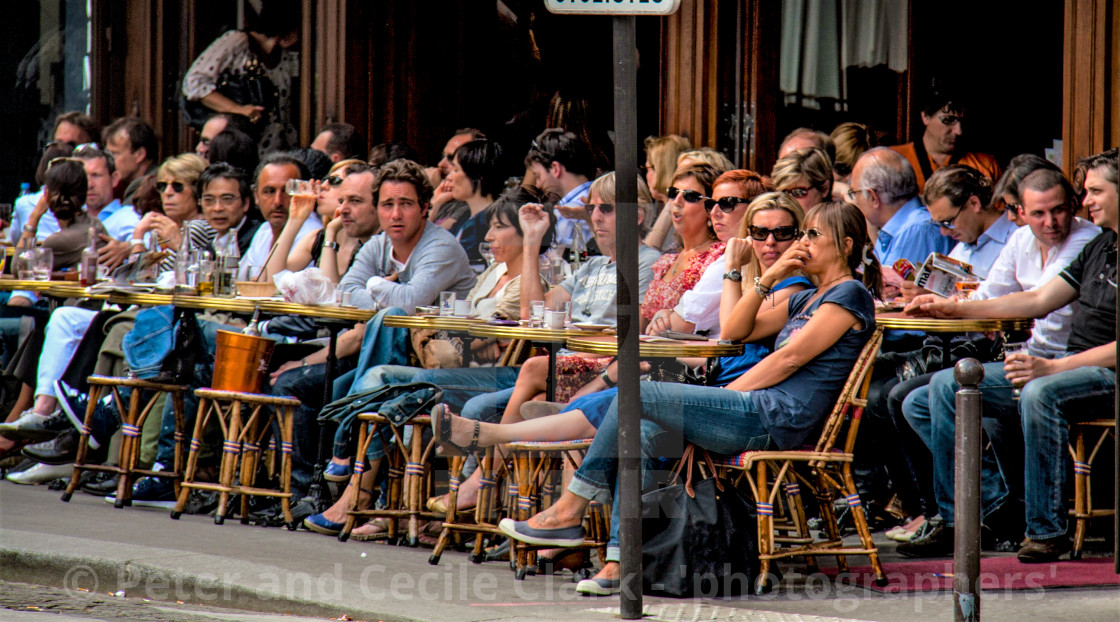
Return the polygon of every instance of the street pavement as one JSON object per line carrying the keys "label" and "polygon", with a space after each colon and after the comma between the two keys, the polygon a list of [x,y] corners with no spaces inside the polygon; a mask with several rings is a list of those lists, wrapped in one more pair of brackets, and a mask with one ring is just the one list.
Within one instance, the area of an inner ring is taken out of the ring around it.
{"label": "street pavement", "polygon": [[[205,619],[271,622],[280,614],[287,620],[314,619],[468,621],[612,620],[618,617],[618,598],[587,598],[576,595],[569,575],[533,576],[517,582],[505,562],[472,564],[465,553],[448,550],[438,566],[428,565],[429,550],[335,539],[310,532],[242,525],[234,519],[218,527],[210,517],[187,515],[174,522],[165,510],[137,508],[116,509],[99,498],[77,492],[70,503],[61,503],[58,491],[0,482],[0,582],[0,616],[0,620],[49,620],[57,622],[108,619],[195,620]],[[834,585],[820,575],[798,576],[795,564],[782,564],[787,576],[777,590],[764,596],[720,599],[645,598],[647,620],[801,621],[870,620],[915,622],[951,620],[952,593],[886,595],[856,586]],[[1042,589],[983,593],[981,609],[985,620],[1120,620],[1120,591],[1113,589]],[[891,542],[882,540],[881,551],[886,563],[897,560]]]}

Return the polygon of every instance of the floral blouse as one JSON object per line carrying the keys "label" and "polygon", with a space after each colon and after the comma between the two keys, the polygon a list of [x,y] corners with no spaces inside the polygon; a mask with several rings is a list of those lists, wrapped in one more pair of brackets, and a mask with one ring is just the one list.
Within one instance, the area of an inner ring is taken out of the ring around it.
{"label": "floral blouse", "polygon": [[642,316],[651,320],[657,311],[674,308],[683,294],[694,287],[707,267],[714,261],[722,256],[725,248],[725,242],[716,241],[707,249],[693,256],[686,266],[670,279],[665,278],[680,253],[664,254],[653,266],[654,279],[650,284],[641,307]]}

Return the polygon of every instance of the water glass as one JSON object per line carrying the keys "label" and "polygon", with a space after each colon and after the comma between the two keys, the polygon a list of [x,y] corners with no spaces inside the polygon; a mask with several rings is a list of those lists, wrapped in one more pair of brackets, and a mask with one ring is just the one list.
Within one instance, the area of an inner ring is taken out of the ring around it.
{"label": "water glass", "polygon": [[212,295],[214,291],[214,273],[217,263],[210,251],[202,250],[197,251],[196,260],[198,269],[196,280],[197,287],[199,295]]}
{"label": "water glass", "polygon": [[479,245],[480,254],[485,261],[489,265],[493,264],[494,260],[494,256],[492,251],[492,247],[490,242],[481,242]]}
{"label": "water glass", "polygon": [[39,281],[50,281],[53,264],[53,250],[50,248],[41,247],[33,249],[31,257],[31,270],[33,279]]}
{"label": "water glass", "polygon": [[563,313],[565,319],[564,320],[565,325],[570,322],[571,301],[563,301],[556,303],[555,308],[556,311]]}
{"label": "water glass", "polygon": [[530,314],[530,327],[540,328],[544,320],[546,305],[545,300],[535,300],[530,303],[531,316]]}
{"label": "water glass", "polygon": [[444,291],[440,293],[440,316],[454,316],[456,295],[455,292],[449,291]]}
{"label": "water glass", "polygon": [[565,264],[563,259],[559,257],[553,257],[550,262],[550,269],[548,277],[549,284],[554,287],[560,285],[565,278]]}
{"label": "water glass", "polygon": [[307,180],[293,179],[289,179],[286,183],[286,193],[292,196],[302,195],[309,196],[315,196],[315,193],[313,189],[312,182]]}
{"label": "water glass", "polygon": [[[1008,358],[1014,354],[1027,353],[1027,344],[1023,342],[1004,343],[1005,366]],[[1021,393],[1021,385],[1014,385],[1012,392],[1012,400],[1018,400]]]}

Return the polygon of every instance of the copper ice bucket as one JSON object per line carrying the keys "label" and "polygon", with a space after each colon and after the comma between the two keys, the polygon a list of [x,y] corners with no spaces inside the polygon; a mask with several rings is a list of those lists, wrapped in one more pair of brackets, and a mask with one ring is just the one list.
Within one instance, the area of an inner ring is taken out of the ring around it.
{"label": "copper ice bucket", "polygon": [[218,390],[252,393],[261,393],[261,387],[265,386],[268,367],[275,342],[266,338],[227,331],[218,331],[212,388]]}

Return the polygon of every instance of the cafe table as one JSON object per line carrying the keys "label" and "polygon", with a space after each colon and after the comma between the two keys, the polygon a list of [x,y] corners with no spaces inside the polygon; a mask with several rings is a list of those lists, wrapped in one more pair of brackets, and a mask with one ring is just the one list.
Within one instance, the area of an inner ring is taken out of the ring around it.
{"label": "cafe table", "polygon": [[[716,340],[674,340],[658,337],[641,336],[639,346],[639,356],[643,358],[711,357],[734,356],[744,353],[744,346],[740,343],[722,343]],[[567,339],[566,347],[574,351],[611,356],[617,355],[617,337],[608,335],[581,335]]]}
{"label": "cafe table", "polygon": [[587,331],[576,329],[559,329],[539,328],[521,325],[515,326],[503,326],[486,323],[479,323],[470,327],[469,332],[473,336],[490,338],[523,340],[544,347],[548,355],[549,371],[546,389],[546,400],[555,402],[555,372],[558,349],[566,343],[568,339],[593,334],[602,334],[602,332]]}
{"label": "cafe table", "polygon": [[[1031,318],[937,318],[912,316],[900,311],[889,311],[875,314],[876,324],[886,329],[920,331],[930,333],[1004,332],[1013,331],[1030,331],[1035,321]],[[951,339],[942,339],[943,359],[947,364],[951,359]]]}

